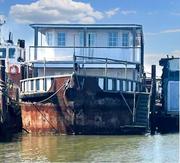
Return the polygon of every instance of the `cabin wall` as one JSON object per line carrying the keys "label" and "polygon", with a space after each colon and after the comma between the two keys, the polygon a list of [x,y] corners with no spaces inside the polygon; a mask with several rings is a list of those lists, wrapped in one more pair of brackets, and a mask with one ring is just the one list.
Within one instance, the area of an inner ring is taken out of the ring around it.
{"label": "cabin wall", "polygon": [[[42,34],[42,40],[39,39],[39,46],[51,46],[49,45],[48,45],[46,33],[52,33],[52,46],[57,46],[57,36],[59,32],[64,32],[66,36],[65,37],[65,46],[84,46],[84,44],[81,44],[80,42],[81,33],[85,32],[81,29],[53,29],[45,31],[43,33],[39,33],[41,37]],[[129,46],[132,47],[133,45],[133,35],[132,30],[111,29],[105,29],[107,30],[101,29],[91,29],[93,30],[88,29],[86,32],[87,36],[89,33],[93,33],[95,35],[95,39],[94,46],[101,47],[108,47],[109,32],[117,32],[118,34],[118,42],[117,46],[123,46],[122,43],[122,34],[124,33],[128,33],[129,35]],[[86,37],[87,38],[86,42],[88,47],[88,37]]]}
{"label": "cabin wall", "polygon": [[[46,30],[41,33],[39,32],[38,46],[40,46],[34,50],[34,46],[30,48],[30,60],[50,60],[69,61],[73,61],[73,54],[82,56],[93,57],[107,57],[112,59],[116,59],[121,60],[134,62],[133,61],[140,63],[141,61],[141,54],[140,41],[139,37],[135,38],[133,38],[133,30],[109,29],[91,29],[93,30],[88,29],[86,32],[86,39],[84,42],[84,33],[83,29],[53,29],[49,30]],[[117,45],[115,46],[109,46],[109,32],[116,32],[118,33],[117,40]],[[63,46],[59,46],[58,43],[58,33],[60,32],[64,32],[65,34],[65,45]],[[123,33],[128,33],[128,44],[127,46],[123,46]],[[136,43],[135,47],[133,47],[133,39],[139,39]],[[93,40],[89,41],[89,34],[93,34]],[[48,39],[47,34],[51,33],[51,37]],[[35,57],[35,53],[37,53],[37,57]],[[52,46],[56,46],[57,47],[52,47]],[[50,41],[47,40],[51,39]],[[76,47],[75,49],[73,48]]]}
{"label": "cabin wall", "polygon": [[180,105],[180,59],[176,58],[175,59],[169,58],[171,59],[162,59],[161,64],[163,66],[162,83],[162,97],[163,101],[162,101],[164,109],[167,114],[177,114],[179,113]]}

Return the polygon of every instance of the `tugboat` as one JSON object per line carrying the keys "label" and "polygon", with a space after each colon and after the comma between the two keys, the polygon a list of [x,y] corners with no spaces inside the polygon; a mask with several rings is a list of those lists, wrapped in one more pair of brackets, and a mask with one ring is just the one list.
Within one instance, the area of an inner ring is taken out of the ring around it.
{"label": "tugboat", "polygon": [[161,102],[162,106],[157,109],[158,114],[157,119],[157,126],[160,133],[177,132],[179,132],[179,121],[180,101],[180,58],[170,57],[166,57],[168,58],[162,58],[159,62],[160,66],[163,66],[162,72],[161,83],[162,87],[161,98]]}
{"label": "tugboat", "polygon": [[1,65],[0,72],[0,138],[6,137],[5,135],[20,131],[21,131],[22,127],[21,112],[19,104],[18,94],[20,86],[21,73],[20,68],[20,61],[23,61],[25,57],[25,44],[24,40],[18,40],[18,41],[17,45],[14,45],[11,31],[9,34],[9,39],[5,41],[2,41],[2,36],[1,29],[2,27],[5,23],[5,19],[1,16],[0,23],[0,67]]}
{"label": "tugboat", "polygon": [[44,133],[51,132],[57,132],[61,134],[132,134],[146,133],[149,128],[149,109],[150,93],[145,91],[144,80],[144,71],[143,67],[144,63],[144,48],[142,26],[133,24],[93,24],[89,25],[85,24],[32,24],[31,27],[35,30],[34,45],[30,47],[30,54],[24,65],[26,72],[22,73],[27,75],[21,82],[21,90],[20,94],[21,100],[22,121],[24,129],[31,133],[36,132]]}

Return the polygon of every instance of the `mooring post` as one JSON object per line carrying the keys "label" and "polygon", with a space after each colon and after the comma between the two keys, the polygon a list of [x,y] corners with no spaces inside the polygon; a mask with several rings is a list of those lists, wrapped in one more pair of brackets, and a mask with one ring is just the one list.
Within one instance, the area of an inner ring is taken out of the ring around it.
{"label": "mooring post", "polygon": [[152,73],[151,71],[152,86],[151,99],[150,103],[151,119],[151,134],[155,134],[156,128],[156,121],[155,112],[155,108],[156,92],[156,65],[152,65],[151,69]]}
{"label": "mooring post", "polygon": [[0,84],[1,82],[0,87],[0,121],[3,123],[6,117],[6,110],[7,112],[6,107],[6,98],[5,94],[4,90],[5,92],[4,86],[5,88],[5,60],[0,60]]}
{"label": "mooring post", "polygon": [[135,123],[135,119],[136,111],[136,92],[134,92],[133,103],[133,123]]}
{"label": "mooring post", "polygon": [[152,81],[152,90],[151,105],[151,111],[155,112],[153,111],[155,111],[155,107],[156,93],[156,65],[152,65],[152,77],[151,75]]}

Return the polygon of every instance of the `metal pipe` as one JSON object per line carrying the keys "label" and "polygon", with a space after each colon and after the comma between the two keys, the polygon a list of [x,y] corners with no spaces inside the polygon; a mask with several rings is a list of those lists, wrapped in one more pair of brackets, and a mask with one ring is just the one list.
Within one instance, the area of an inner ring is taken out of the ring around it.
{"label": "metal pipe", "polygon": [[127,79],[127,63],[125,63],[125,79]]}
{"label": "metal pipe", "polygon": [[44,91],[46,91],[46,58],[44,56]]}
{"label": "metal pipe", "polygon": [[106,57],[105,68],[105,76],[107,79],[107,59]]}

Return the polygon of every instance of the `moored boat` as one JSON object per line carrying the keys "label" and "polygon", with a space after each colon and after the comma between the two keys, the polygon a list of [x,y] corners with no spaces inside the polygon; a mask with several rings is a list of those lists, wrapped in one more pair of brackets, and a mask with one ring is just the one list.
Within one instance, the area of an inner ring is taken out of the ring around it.
{"label": "moored boat", "polygon": [[[54,131],[63,134],[106,134],[145,133],[149,127],[149,106],[150,94],[145,91],[143,76],[143,41],[142,26],[137,25],[61,25],[33,24],[32,26],[35,30],[35,44],[32,48],[33,55],[29,54],[31,58],[26,62],[28,78],[21,80],[21,105],[23,128],[30,132],[50,132]],[[39,46],[38,36],[41,32],[41,38],[45,37],[47,42],[43,45]],[[56,35],[58,46],[53,44]],[[106,42],[108,39],[108,46],[105,48]],[[77,46],[77,38],[80,42]],[[122,43],[119,42],[121,37]],[[51,55],[54,57],[52,60]]]}

